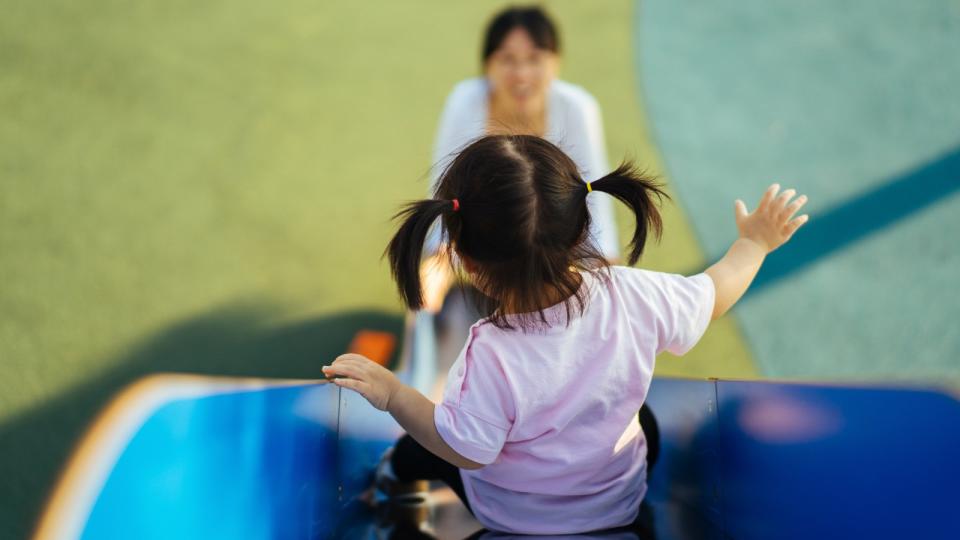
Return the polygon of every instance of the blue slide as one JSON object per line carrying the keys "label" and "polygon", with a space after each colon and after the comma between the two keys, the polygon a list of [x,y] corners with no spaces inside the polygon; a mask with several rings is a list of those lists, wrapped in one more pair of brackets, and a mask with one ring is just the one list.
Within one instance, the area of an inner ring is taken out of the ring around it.
{"label": "blue slide", "polygon": [[[140,381],[122,392],[98,418],[74,453],[47,506],[36,533],[38,539],[376,538],[373,512],[358,497],[370,487],[374,464],[402,431],[388,415],[375,410],[359,396],[321,381],[216,378],[187,375],[157,375]],[[706,380],[655,379],[648,401],[660,421],[662,453],[649,485],[657,539],[888,538],[960,539],[960,494],[960,404],[954,395],[931,390]],[[408,383],[427,393],[438,377],[433,318],[428,314],[411,315],[399,375]]]}

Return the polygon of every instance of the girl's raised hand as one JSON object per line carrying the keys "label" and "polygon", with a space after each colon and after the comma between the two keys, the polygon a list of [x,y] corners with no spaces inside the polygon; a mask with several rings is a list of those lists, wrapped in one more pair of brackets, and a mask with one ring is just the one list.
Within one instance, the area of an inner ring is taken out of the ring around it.
{"label": "girl's raised hand", "polygon": [[774,250],[789,240],[799,227],[806,223],[809,217],[805,214],[793,219],[793,215],[807,202],[806,194],[795,198],[796,192],[793,188],[779,193],[780,188],[779,184],[773,184],[766,190],[754,212],[748,213],[745,204],[740,199],[735,202],[735,217],[740,237],[753,241],[768,253]]}
{"label": "girl's raised hand", "polygon": [[388,408],[390,400],[402,384],[391,371],[361,355],[355,354],[345,354],[340,356],[330,365],[321,367],[325,376],[338,386],[351,389],[359,393],[365,398],[376,408],[384,411]]}

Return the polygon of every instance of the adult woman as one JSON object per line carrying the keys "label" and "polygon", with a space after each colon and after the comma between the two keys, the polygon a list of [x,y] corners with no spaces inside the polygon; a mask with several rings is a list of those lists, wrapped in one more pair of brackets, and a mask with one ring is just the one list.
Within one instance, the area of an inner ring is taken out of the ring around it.
{"label": "adult woman", "polygon": [[[559,37],[555,26],[543,10],[537,7],[523,8],[512,7],[498,13],[488,25],[482,51],[484,76],[466,80],[457,84],[447,99],[441,118],[434,150],[434,181],[459,150],[483,135],[504,133],[537,135],[554,143],[573,159],[587,183],[609,172],[599,106],[593,96],[581,87],[559,80]],[[603,255],[610,260],[619,260],[619,245],[609,196],[598,192],[589,198],[590,213],[595,218],[589,234]],[[424,292],[426,309],[438,310],[451,282],[450,272],[440,253],[426,259],[424,265]],[[439,253],[441,242],[438,231],[426,242],[429,253]]]}

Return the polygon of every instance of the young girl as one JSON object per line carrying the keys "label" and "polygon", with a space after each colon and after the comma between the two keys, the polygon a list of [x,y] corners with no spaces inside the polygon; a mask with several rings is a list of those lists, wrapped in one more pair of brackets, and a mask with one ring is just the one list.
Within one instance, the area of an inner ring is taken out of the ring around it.
{"label": "young girl", "polygon": [[659,237],[661,222],[655,201],[664,195],[657,185],[628,164],[589,184],[583,182],[573,161],[551,143],[537,137],[500,135],[481,138],[463,150],[440,177],[434,198],[411,203],[398,215],[402,224],[386,250],[403,301],[414,311],[422,306],[419,262],[425,236],[434,220],[441,219],[455,253],[472,284],[486,296],[483,303],[489,316],[477,322],[451,371],[441,404],[400,383],[390,371],[359,355],[344,354],[322,370],[339,386],[360,392],[374,407],[391,413],[408,434],[395,448],[389,464],[400,481],[439,477],[450,484],[484,526],[495,531],[532,534],[571,534],[626,526],[636,521],[646,489],[646,441],[637,419],[652,377],[656,355],[665,350],[680,355],[692,348],[712,320],[725,313],[744,293],[767,254],[788,240],[808,216],[792,217],[807,199],[771,185],[752,214],[739,199],[734,213],[740,235],[723,258],[700,275],[688,277],[608,265],[587,237],[591,218],[585,201],[593,191],[603,191],[628,205],[638,220],[629,250],[629,264],[637,262],[650,232]]}

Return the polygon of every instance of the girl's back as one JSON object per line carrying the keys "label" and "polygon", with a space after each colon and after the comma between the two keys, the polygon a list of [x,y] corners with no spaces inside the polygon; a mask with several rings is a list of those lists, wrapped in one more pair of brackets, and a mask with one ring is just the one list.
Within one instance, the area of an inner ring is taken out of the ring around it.
{"label": "girl's back", "polygon": [[461,455],[487,467],[461,473],[475,515],[487,528],[534,534],[552,534],[605,529],[632,523],[645,492],[646,444],[637,417],[652,378],[655,355],[665,349],[681,355],[699,339],[709,322],[713,306],[713,283],[704,273],[691,278],[620,267],[583,275],[588,307],[566,325],[564,308],[558,304],[543,311],[548,323],[519,333],[482,320],[473,326],[465,348],[451,370],[444,398],[435,411],[435,422],[440,435]]}

